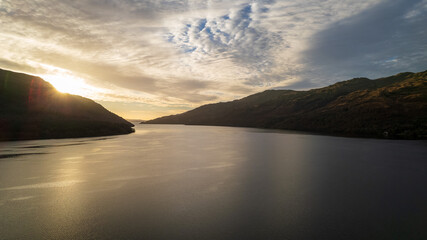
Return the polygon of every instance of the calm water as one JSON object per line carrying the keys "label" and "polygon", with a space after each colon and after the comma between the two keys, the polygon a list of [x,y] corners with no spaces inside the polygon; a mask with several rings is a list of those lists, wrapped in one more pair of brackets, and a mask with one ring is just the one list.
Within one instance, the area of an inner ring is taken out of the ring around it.
{"label": "calm water", "polygon": [[8,142],[0,142],[0,239],[427,239],[427,143],[420,141],[395,141],[330,137],[240,128],[165,125],[138,125],[135,134],[114,137]]}

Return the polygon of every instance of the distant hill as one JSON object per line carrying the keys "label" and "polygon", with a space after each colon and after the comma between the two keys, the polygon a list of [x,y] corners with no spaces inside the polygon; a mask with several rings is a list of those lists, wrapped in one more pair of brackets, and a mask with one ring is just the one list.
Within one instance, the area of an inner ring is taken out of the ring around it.
{"label": "distant hill", "polygon": [[35,139],[58,138],[85,137],[124,134],[133,132],[133,124],[110,112],[100,105],[89,99],[79,96],[68,94],[60,93],[50,84],[38,77],[4,70],[0,70],[0,140],[12,140]]}
{"label": "distant hill", "polygon": [[144,122],[147,120],[139,119],[126,119],[127,121],[132,122],[136,122],[139,123]]}
{"label": "distant hill", "polygon": [[269,90],[246,97],[242,99],[229,102],[204,105],[193,110],[181,114],[163,117],[145,122],[151,124],[173,124],[208,125],[251,127],[305,131],[323,134],[349,136],[406,139],[427,139],[427,71],[417,73],[401,73],[394,76],[372,80],[365,78],[357,78],[337,83],[327,87],[305,91],[279,90]]}

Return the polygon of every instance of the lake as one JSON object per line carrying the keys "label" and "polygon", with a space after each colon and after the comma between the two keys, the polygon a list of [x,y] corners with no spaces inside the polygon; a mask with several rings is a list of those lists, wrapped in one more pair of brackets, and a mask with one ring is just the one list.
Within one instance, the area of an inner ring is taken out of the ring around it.
{"label": "lake", "polygon": [[170,125],[137,125],[135,134],[108,137],[0,142],[0,239],[427,239],[427,142],[348,138],[304,134],[292,132],[242,128]]}

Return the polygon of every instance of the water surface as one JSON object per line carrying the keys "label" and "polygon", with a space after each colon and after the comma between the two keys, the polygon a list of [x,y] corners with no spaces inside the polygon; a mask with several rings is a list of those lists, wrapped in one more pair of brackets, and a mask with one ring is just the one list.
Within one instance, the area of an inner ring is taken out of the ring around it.
{"label": "water surface", "polygon": [[134,134],[112,137],[4,142],[0,142],[0,239],[427,239],[427,143],[423,141],[400,141],[331,137],[242,128],[168,125],[138,125]]}

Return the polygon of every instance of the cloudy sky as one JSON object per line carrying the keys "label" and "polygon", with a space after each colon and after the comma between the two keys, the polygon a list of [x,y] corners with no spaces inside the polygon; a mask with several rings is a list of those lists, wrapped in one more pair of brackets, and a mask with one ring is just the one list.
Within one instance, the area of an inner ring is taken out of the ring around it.
{"label": "cloudy sky", "polygon": [[270,88],[307,89],[319,87],[355,77],[375,78],[407,71],[417,72],[427,70],[427,0],[248,0],[227,1],[217,0],[206,1],[186,0],[83,0],[75,1],[43,0],[0,0],[0,68],[37,75],[49,81],[60,90],[92,98],[114,112],[128,118],[150,119],[154,117],[182,112],[206,103],[231,100]]}

